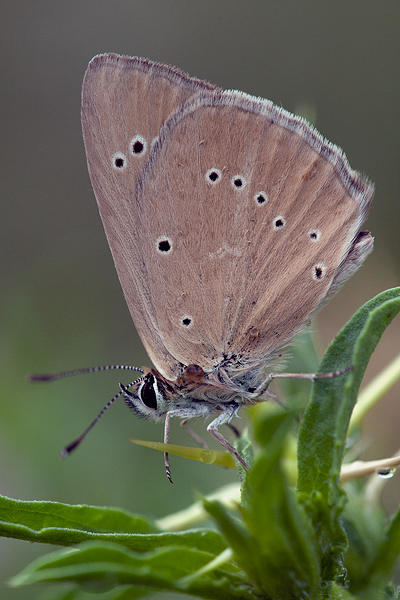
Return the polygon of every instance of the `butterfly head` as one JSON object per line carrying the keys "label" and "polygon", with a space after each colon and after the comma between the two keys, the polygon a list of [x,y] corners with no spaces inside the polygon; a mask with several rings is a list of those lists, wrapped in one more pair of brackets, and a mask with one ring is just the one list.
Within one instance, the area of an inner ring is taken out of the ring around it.
{"label": "butterfly head", "polygon": [[168,412],[183,410],[201,414],[223,411],[227,404],[235,403],[240,405],[249,403],[250,395],[242,391],[236,386],[220,380],[216,373],[207,373],[198,365],[190,364],[184,368],[179,376],[173,381],[167,380],[157,369],[145,369],[145,375],[128,388],[120,383],[120,387],[126,404],[137,416],[158,421],[162,419]]}
{"label": "butterfly head", "polygon": [[178,377],[176,381],[169,381],[164,376],[155,369],[146,369],[145,375],[141,378],[135,381],[133,385],[128,388],[120,384],[120,387],[127,405],[134,413],[140,417],[158,421],[163,418],[168,411],[179,408],[184,408],[192,401],[194,396],[198,396],[200,402],[204,386],[208,387],[204,370],[199,365],[188,365]]}

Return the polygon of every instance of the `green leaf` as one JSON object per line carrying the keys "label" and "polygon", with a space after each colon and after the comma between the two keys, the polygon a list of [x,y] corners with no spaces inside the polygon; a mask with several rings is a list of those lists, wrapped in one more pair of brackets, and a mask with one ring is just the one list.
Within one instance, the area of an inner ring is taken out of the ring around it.
{"label": "green leaf", "polygon": [[349,583],[349,589],[352,593],[356,593],[370,583],[373,572],[373,565],[386,536],[387,526],[387,515],[379,504],[371,501],[365,493],[365,484],[358,482],[346,483],[346,490],[348,494],[348,500],[343,513],[343,523],[348,539],[348,549],[346,553],[344,565],[347,572],[347,579]]}
{"label": "green leaf", "polygon": [[399,557],[400,551],[400,509],[398,509],[389,526],[384,531],[384,538],[378,550],[374,561],[370,566],[368,575],[364,581],[364,589],[363,598],[373,599],[377,589],[382,589],[393,571]]}
{"label": "green leaf", "polygon": [[204,507],[214,519],[233,551],[237,564],[247,573],[249,580],[257,586],[260,591],[263,587],[262,576],[262,569],[260,547],[255,538],[244,524],[231,516],[228,512],[219,502],[204,500]]}
{"label": "green leaf", "polygon": [[275,415],[266,414],[264,419],[260,418],[255,430],[255,436],[263,451],[256,459],[255,465],[249,474],[243,485],[243,496],[248,499],[243,505],[242,513],[245,523],[258,542],[263,556],[262,565],[264,587],[271,596],[297,598],[315,595],[320,586],[320,569],[315,536],[309,519],[289,484],[282,468],[282,459],[288,434],[292,427],[295,413],[284,413],[278,410]]}
{"label": "green leaf", "polygon": [[226,451],[213,450],[201,448],[197,448],[172,444],[167,444],[160,442],[155,442],[142,440],[130,439],[128,440],[134,444],[154,449],[171,454],[175,455],[200,461],[206,464],[212,464],[228,468],[236,468],[235,460],[230,452]]}
{"label": "green leaf", "polygon": [[0,513],[1,521],[10,524],[21,525],[36,531],[40,531],[48,528],[75,529],[84,531],[103,532],[148,533],[160,531],[152,521],[142,516],[135,515],[124,509],[108,507],[98,507],[86,505],[70,505],[61,503],[44,501],[22,501],[0,496]]}
{"label": "green leaf", "polygon": [[[332,584],[332,595],[331,597],[335,600],[357,600],[357,598],[351,594],[348,590],[336,584]],[[375,600],[379,600],[376,597]]]}
{"label": "green leaf", "polygon": [[281,464],[287,435],[292,426],[294,415],[277,408],[274,414],[267,410],[260,418],[256,427],[255,436],[261,447],[261,452],[256,455],[255,464],[244,481],[242,491],[242,509],[243,523],[239,522],[217,503],[205,502],[205,507],[213,516],[232,549],[236,560],[264,596],[275,598],[298,598],[315,597],[320,584],[318,553],[313,529],[304,508],[299,504],[293,489],[289,486]]}
{"label": "green leaf", "polygon": [[40,596],[40,600],[134,600],[145,596],[149,594],[154,594],[154,590],[145,587],[127,585],[123,586],[117,586],[110,590],[101,593],[101,595],[97,592],[92,592],[82,589],[81,585],[68,583],[66,584],[59,584],[50,588],[50,591]]}
{"label": "green leaf", "polygon": [[[297,495],[291,486],[284,468],[284,459],[295,428],[295,416],[303,400],[300,393],[289,413],[274,405],[256,407],[254,423],[255,437],[259,448],[250,473],[243,473],[241,519],[216,502],[204,501],[204,505],[222,533],[203,529],[172,533],[161,531],[152,521],[119,509],[88,506],[73,506],[49,502],[26,502],[0,497],[0,535],[62,545],[80,544],[75,548],[63,549],[35,561],[12,580],[12,585],[19,586],[39,582],[55,582],[64,585],[56,600],[93,600],[100,591],[104,600],[130,600],[154,592],[166,591],[193,595],[210,599],[266,600],[345,599],[373,600],[385,592],[393,600],[398,594],[388,580],[400,550],[400,512],[396,515],[388,531],[384,531],[382,510],[372,511],[361,493],[356,499],[362,504],[349,503],[344,514],[345,496],[339,484],[339,475],[350,417],[368,360],[384,330],[400,309],[400,288],[384,292],[366,304],[356,313],[330,346],[320,366],[320,373],[352,366],[352,370],[341,376],[315,382],[310,404],[306,409],[300,429],[298,456],[299,475]],[[348,554],[346,562],[350,581],[349,591],[339,585],[338,580],[343,571],[343,555],[347,542],[343,524],[349,537]],[[252,449],[248,439],[241,439],[238,446],[249,464],[253,464]]]}
{"label": "green leaf", "polygon": [[243,580],[243,574],[238,568],[228,563],[203,577],[187,584],[181,583],[181,579],[208,563],[214,557],[210,553],[194,549],[171,547],[162,548],[143,554],[134,552],[115,544],[87,542],[75,549],[61,550],[36,560],[11,581],[11,585],[18,586],[41,582],[64,582],[72,581],[84,587],[82,589],[100,592],[120,586],[138,586],[141,593],[144,586],[153,590],[165,590],[198,595],[202,597],[219,599],[240,598],[251,600],[254,596],[246,590]]}
{"label": "green leaf", "polygon": [[339,333],[329,347],[320,365],[319,372],[330,372],[352,366],[353,370],[332,379],[315,381],[310,403],[303,417],[299,435],[299,475],[298,488],[299,492],[311,493],[315,489],[331,494],[330,476],[332,469],[339,472],[343,456],[349,419],[355,402],[360,384],[370,357],[383,332],[400,310],[400,287],[382,293],[361,307]]}
{"label": "green leaf", "polygon": [[139,552],[146,552],[158,547],[176,545],[191,547],[212,552],[216,555],[223,551],[226,546],[221,536],[217,532],[204,529],[191,530],[175,533],[151,533],[159,531],[151,521],[120,509],[98,507],[83,505],[73,506],[59,503],[15,500],[0,496],[0,534],[4,536],[32,541],[68,546],[90,540],[114,541]]}
{"label": "green leaf", "polygon": [[343,509],[345,499],[344,493],[339,484],[339,475],[345,447],[347,430],[352,410],[356,401],[358,390],[370,357],[383,332],[400,310],[400,287],[382,293],[361,307],[340,332],[329,347],[321,363],[319,372],[330,372],[352,366],[352,370],[343,375],[327,380],[315,380],[311,400],[305,412],[299,432],[298,461],[298,493],[312,518],[317,531],[324,575],[327,581],[333,580],[339,575],[342,568],[342,554],[347,542],[339,517]]}

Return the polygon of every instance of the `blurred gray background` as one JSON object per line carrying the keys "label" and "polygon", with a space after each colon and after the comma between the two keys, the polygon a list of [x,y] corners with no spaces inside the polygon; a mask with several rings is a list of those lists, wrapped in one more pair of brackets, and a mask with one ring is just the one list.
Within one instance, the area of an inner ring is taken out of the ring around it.
{"label": "blurred gray background", "polygon": [[[200,0],[88,0],[2,2],[0,11],[1,77],[1,216],[0,459],[0,493],[17,498],[119,506],[156,517],[181,509],[193,500],[195,490],[205,493],[237,477],[234,472],[170,457],[175,486],[167,482],[161,453],[134,446],[125,440],[129,437],[162,441],[162,427],[130,416],[121,401],[112,407],[75,454],[61,462],[58,451],[83,431],[104,404],[118,391],[118,380],[128,383],[130,378],[119,373],[98,374],[44,385],[27,384],[26,373],[49,372],[108,363],[149,364],[136,334],[119,285],[98,213],[87,171],[80,125],[80,89],[87,63],[96,53],[109,52],[141,56],[176,65],[190,74],[227,88],[234,88],[269,99],[293,112],[311,110],[320,133],[344,149],[352,167],[365,172],[376,184],[376,197],[367,225],[375,237],[376,249],[365,265],[319,315],[317,322],[321,352],[354,311],[372,296],[399,283],[400,171],[400,4],[396,1],[378,1]],[[367,457],[385,457],[400,447],[400,386],[396,387],[368,418],[364,427]],[[4,582],[37,556],[53,548],[0,539],[0,597],[15,600],[35,597],[42,589],[9,590]],[[366,377],[367,381],[400,352],[400,324],[398,318],[382,339]],[[395,509],[400,499],[400,475],[387,482],[384,499],[389,511]],[[175,422],[171,439],[178,443],[190,443]]]}

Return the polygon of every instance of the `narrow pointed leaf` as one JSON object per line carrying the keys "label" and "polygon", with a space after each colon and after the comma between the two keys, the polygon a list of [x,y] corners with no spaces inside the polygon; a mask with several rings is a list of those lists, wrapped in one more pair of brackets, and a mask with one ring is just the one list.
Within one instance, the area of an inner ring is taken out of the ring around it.
{"label": "narrow pointed leaf", "polygon": [[128,439],[134,444],[150,448],[171,454],[196,460],[208,464],[212,464],[232,469],[236,468],[234,458],[230,452],[191,447],[172,444],[167,444],[160,442],[156,442],[132,439]]}
{"label": "narrow pointed leaf", "polygon": [[298,463],[299,472],[298,483],[298,491],[307,508],[319,533],[319,545],[322,558],[322,568],[327,581],[335,579],[342,569],[342,553],[346,546],[346,537],[340,522],[340,515],[343,509],[345,497],[339,483],[340,469],[345,447],[347,431],[352,410],[356,401],[358,390],[370,357],[385,329],[400,310],[400,287],[382,293],[361,307],[340,332],[328,349],[320,365],[320,372],[330,372],[352,366],[353,370],[332,379],[315,381],[310,403],[305,412],[299,432]]}
{"label": "narrow pointed leaf", "polygon": [[328,494],[332,493],[330,477],[333,471],[339,473],[344,450],[348,425],[352,409],[356,401],[358,390],[370,357],[382,334],[400,309],[400,287],[382,293],[371,300],[358,310],[332,342],[320,364],[319,372],[330,372],[352,366],[353,370],[329,380],[315,380],[311,401],[304,414],[299,434],[299,473],[298,488],[299,492],[311,493],[315,488]]}

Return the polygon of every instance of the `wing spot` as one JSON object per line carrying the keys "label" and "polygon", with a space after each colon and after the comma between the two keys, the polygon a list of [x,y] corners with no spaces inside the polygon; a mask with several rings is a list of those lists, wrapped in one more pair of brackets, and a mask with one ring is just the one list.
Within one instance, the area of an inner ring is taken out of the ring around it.
{"label": "wing spot", "polygon": [[171,252],[172,250],[173,245],[171,240],[167,237],[166,236],[162,236],[156,240],[156,245],[157,251],[161,254],[167,254]]}
{"label": "wing spot", "polygon": [[145,139],[141,136],[137,135],[132,138],[132,139],[130,143],[130,151],[133,156],[141,156],[146,153],[147,149],[147,144]]}
{"label": "wing spot", "polygon": [[239,175],[235,175],[232,179],[231,181],[232,185],[235,189],[242,189],[244,188],[246,184],[246,180],[243,176]]}
{"label": "wing spot", "polygon": [[326,273],[326,269],[325,264],[321,263],[316,265],[313,268],[313,279],[317,281],[324,279]]}
{"label": "wing spot", "polygon": [[282,216],[277,216],[273,221],[273,226],[275,230],[283,229],[286,223],[286,219]]}
{"label": "wing spot", "polygon": [[267,201],[268,200],[268,196],[265,191],[261,191],[257,193],[256,193],[254,197],[255,202],[260,206],[264,205]]}
{"label": "wing spot", "polygon": [[192,319],[190,316],[186,315],[181,319],[182,326],[183,325],[187,328],[189,328],[192,324]]}
{"label": "wing spot", "polygon": [[215,168],[210,168],[206,173],[206,180],[210,183],[214,185],[220,181],[221,177],[221,172],[219,169]]}
{"label": "wing spot", "polygon": [[126,157],[123,153],[119,152],[116,152],[112,157],[112,161],[113,167],[117,170],[122,170],[126,167],[127,163]]}
{"label": "wing spot", "polygon": [[319,240],[321,235],[321,231],[318,229],[313,229],[309,231],[308,234],[309,237],[312,242],[315,242]]}

